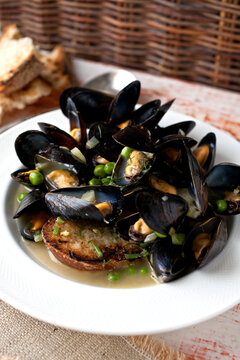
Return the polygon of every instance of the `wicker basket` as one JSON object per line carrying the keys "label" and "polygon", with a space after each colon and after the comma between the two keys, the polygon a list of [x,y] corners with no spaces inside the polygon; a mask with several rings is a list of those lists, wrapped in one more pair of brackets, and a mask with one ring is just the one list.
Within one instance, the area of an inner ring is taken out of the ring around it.
{"label": "wicker basket", "polygon": [[[49,49],[58,42],[62,43],[67,53],[83,58],[107,62],[121,66],[144,70],[153,73],[181,78],[239,91],[240,87],[240,0],[111,0],[34,0],[6,1],[0,0],[1,12],[4,16],[5,21],[20,23],[24,34],[31,35],[44,49]],[[20,15],[17,19],[10,4],[17,3]]]}

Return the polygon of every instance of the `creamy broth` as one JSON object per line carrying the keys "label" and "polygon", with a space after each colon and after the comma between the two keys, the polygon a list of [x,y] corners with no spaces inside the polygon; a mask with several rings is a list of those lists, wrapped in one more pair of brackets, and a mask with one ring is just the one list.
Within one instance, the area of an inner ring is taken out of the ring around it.
{"label": "creamy broth", "polygon": [[[109,270],[105,271],[85,271],[72,268],[58,261],[46,247],[42,241],[37,243],[21,238],[21,246],[26,253],[35,261],[45,268],[65,278],[82,283],[96,286],[112,288],[133,288],[149,286],[156,284],[156,281],[152,278],[150,267],[146,259],[136,260],[138,261],[132,261],[130,265],[133,269],[130,274],[127,267],[112,270],[120,273],[120,279],[116,281],[109,281],[108,278]],[[26,191],[26,188],[22,186],[18,186],[16,189],[15,200],[19,193]],[[141,274],[140,269],[145,266],[148,270],[148,274]],[[19,204],[16,199],[14,206],[13,215]],[[17,220],[18,226],[21,226],[21,219]]]}

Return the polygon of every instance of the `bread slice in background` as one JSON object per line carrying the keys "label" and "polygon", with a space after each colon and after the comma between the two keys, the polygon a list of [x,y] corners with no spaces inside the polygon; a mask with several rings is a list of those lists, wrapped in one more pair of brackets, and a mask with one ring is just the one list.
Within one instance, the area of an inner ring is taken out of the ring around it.
{"label": "bread slice in background", "polygon": [[22,88],[29,83],[38,76],[41,72],[43,68],[43,64],[38,60],[36,50],[34,45],[32,39],[26,37],[15,40],[11,40],[7,38],[3,39],[0,43],[0,93],[9,94]]}

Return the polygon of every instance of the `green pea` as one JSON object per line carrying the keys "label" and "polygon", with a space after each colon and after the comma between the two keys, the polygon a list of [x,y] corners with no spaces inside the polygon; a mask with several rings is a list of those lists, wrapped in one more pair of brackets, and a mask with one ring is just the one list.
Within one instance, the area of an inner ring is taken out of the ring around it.
{"label": "green pea", "polygon": [[94,178],[89,181],[89,185],[94,186],[103,184],[102,183],[100,179],[99,179]]}
{"label": "green pea", "polygon": [[136,273],[136,268],[134,266],[130,266],[126,268],[125,267],[125,271],[127,275],[132,275]]}
{"label": "green pea", "polygon": [[120,273],[118,272],[112,272],[108,274],[108,280],[112,282],[115,281],[116,281],[120,279]]}
{"label": "green pea", "polygon": [[32,185],[41,185],[43,183],[44,179],[44,178],[43,174],[37,171],[33,171],[35,172],[30,173],[29,177],[29,181],[30,181]]}
{"label": "green pea", "polygon": [[111,175],[113,171],[114,165],[115,167],[115,162],[111,162],[107,163],[104,167],[104,170],[107,175]]}
{"label": "green pea", "polygon": [[162,238],[166,238],[167,236],[167,235],[156,232],[154,232],[158,237]]}
{"label": "green pea", "polygon": [[105,165],[97,165],[94,169],[94,175],[99,178],[104,178],[106,175],[104,168],[105,168]]}
{"label": "green pea", "polygon": [[26,192],[22,192],[24,193],[20,193],[18,196],[18,201],[21,202],[27,194]]}
{"label": "green pea", "polygon": [[222,213],[226,211],[227,209],[227,202],[224,200],[218,200],[216,201],[217,211],[220,213]]}
{"label": "green pea", "polygon": [[185,241],[185,234],[181,233],[175,233],[174,235],[173,233],[172,239],[172,243],[175,245],[183,245],[183,244]]}
{"label": "green pea", "polygon": [[111,179],[107,178],[103,178],[101,179],[102,185],[109,185],[111,181]]}
{"label": "green pea", "polygon": [[148,270],[149,271],[147,267],[142,267],[139,269],[139,273],[142,275],[144,275],[148,274]]}
{"label": "green pea", "polygon": [[121,152],[121,154],[124,158],[128,159],[129,158],[131,153],[133,150],[129,147],[124,147]]}

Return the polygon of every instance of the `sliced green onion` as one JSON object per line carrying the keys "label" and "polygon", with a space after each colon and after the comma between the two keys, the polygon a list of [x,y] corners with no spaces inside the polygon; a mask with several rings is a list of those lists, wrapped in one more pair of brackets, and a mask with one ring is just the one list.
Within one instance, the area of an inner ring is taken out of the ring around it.
{"label": "sliced green onion", "polygon": [[59,224],[63,224],[64,222],[64,221],[61,217],[57,217],[56,223],[57,222]]}
{"label": "sliced green onion", "polygon": [[80,237],[81,239],[82,235],[82,231],[80,230],[78,230],[78,237]]}
{"label": "sliced green onion", "polygon": [[185,241],[185,234],[183,233],[175,233],[174,235],[173,233],[172,239],[172,243],[175,245],[183,245]]}
{"label": "sliced green onion", "polygon": [[105,265],[111,262],[112,260],[113,259],[105,260],[104,258],[103,262]]}
{"label": "sliced green onion", "polygon": [[53,235],[58,235],[59,233],[60,228],[56,226],[55,226],[53,231]]}
{"label": "sliced green onion", "polygon": [[118,237],[117,233],[113,232],[113,236],[116,240]]}
{"label": "sliced green onion", "polygon": [[99,247],[97,245],[93,244],[94,249],[96,253],[99,258],[104,256],[103,255],[103,254]]}
{"label": "sliced green onion", "polygon": [[138,252],[137,254],[135,253],[136,254],[133,253],[131,254],[125,254],[125,258],[128,260],[136,259],[140,257],[141,256]]}
{"label": "sliced green onion", "polygon": [[41,235],[41,230],[37,231],[36,231],[34,235],[34,242],[39,242],[43,241],[42,234]]}
{"label": "sliced green onion", "polygon": [[154,232],[155,235],[160,238],[166,238],[167,236],[167,235],[156,232]]}

